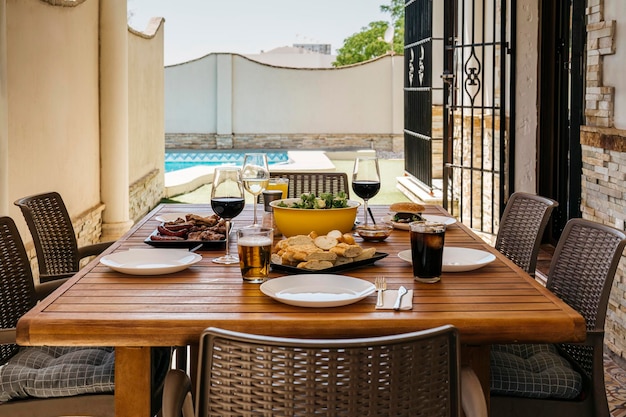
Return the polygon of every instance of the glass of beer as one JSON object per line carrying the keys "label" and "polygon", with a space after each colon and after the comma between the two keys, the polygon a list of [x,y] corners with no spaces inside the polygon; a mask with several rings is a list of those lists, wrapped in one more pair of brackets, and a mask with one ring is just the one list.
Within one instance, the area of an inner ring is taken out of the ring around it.
{"label": "glass of beer", "polygon": [[410,234],[413,274],[416,281],[427,283],[434,283],[439,281],[442,270],[442,266],[445,232],[446,226],[442,223],[422,221],[410,222]]}
{"label": "glass of beer", "polygon": [[241,273],[244,281],[252,283],[261,283],[267,280],[269,274],[270,266],[271,253],[273,241],[273,228],[257,227],[253,226],[239,229],[237,233],[238,238],[237,243]]}

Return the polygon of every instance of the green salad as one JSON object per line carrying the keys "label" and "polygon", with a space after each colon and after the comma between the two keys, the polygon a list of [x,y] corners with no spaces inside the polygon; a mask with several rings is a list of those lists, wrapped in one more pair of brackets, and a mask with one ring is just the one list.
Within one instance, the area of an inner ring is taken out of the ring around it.
{"label": "green salad", "polygon": [[287,204],[283,201],[279,202],[277,206],[290,208],[311,209],[319,209],[342,208],[348,207],[348,199],[345,192],[338,192],[337,194],[329,193],[321,193],[319,197],[312,193],[304,193],[300,196],[300,200]]}

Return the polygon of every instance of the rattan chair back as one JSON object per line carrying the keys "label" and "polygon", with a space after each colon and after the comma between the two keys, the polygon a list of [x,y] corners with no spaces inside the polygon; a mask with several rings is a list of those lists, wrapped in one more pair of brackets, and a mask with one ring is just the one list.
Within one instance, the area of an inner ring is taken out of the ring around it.
{"label": "rattan chair back", "polygon": [[257,416],[364,415],[449,417],[460,415],[460,387],[459,340],[456,328],[448,326],[400,335],[357,339],[287,339],[245,334],[212,328],[207,329],[201,337],[196,402],[196,416],[222,415]]}
{"label": "rattan chair back", "polygon": [[21,210],[30,231],[36,251],[40,282],[45,282],[61,278],[66,278],[77,272],[80,266],[80,261],[83,257],[98,255],[113,242],[100,243],[79,248],[71,219],[67,209],[60,194],[56,192],[50,192],[18,199],[15,203]]}
{"label": "rattan chair back", "polygon": [[557,201],[544,197],[517,191],[510,196],[500,222],[496,240],[495,248],[525,271],[534,276],[542,237],[552,212],[558,205]]}
{"label": "rattan chair back", "polygon": [[30,310],[37,302],[30,264],[21,238],[14,221],[9,217],[0,217],[0,328],[4,335],[0,340],[8,344],[0,344],[0,365],[4,363],[15,354],[18,348],[15,343],[8,343],[14,341],[16,325],[20,317]]}
{"label": "rattan chair back", "polygon": [[288,194],[288,198],[299,198],[304,193],[313,193],[319,196],[322,193],[331,193],[335,194],[341,191],[346,193],[349,199],[349,183],[347,174],[343,172],[271,172],[271,178],[285,178],[289,179]]}

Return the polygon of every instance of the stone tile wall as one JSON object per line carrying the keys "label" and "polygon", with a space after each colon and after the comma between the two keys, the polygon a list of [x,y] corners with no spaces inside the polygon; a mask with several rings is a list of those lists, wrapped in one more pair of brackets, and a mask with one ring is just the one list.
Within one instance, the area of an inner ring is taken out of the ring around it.
{"label": "stone tile wall", "polygon": [[[582,164],[581,205],[582,217],[623,230],[626,228],[626,131],[613,128],[615,91],[614,87],[603,85],[603,56],[615,53],[615,36],[616,24],[615,20],[605,21],[603,12],[604,0],[587,0],[587,55],[585,105],[585,126],[581,126]],[[626,262],[623,255],[611,291],[605,327],[605,344],[614,356],[626,361]]]}
{"label": "stone tile wall", "polygon": [[213,133],[204,134],[166,133],[165,138],[165,150],[173,149],[215,150],[242,149],[289,149],[308,150],[357,149],[375,149],[382,152],[403,152],[403,137],[389,134],[237,134],[225,136],[219,136]]}
{"label": "stone tile wall", "polygon": [[615,32],[616,24],[615,20],[605,21],[603,15],[603,0],[588,0],[587,15],[587,55],[585,105],[585,117],[587,125],[603,127],[613,127],[614,97],[615,92],[613,87],[603,85],[602,68],[602,56],[615,53]]}
{"label": "stone tile wall", "polygon": [[[584,126],[581,133],[582,159],[583,164],[581,197],[581,207],[583,218],[625,230],[626,220],[626,131],[615,129],[590,127]],[[609,350],[622,359],[626,360],[626,262],[623,255],[614,280],[610,296],[605,327],[606,334],[605,343]]]}
{"label": "stone tile wall", "polygon": [[165,186],[164,181],[163,169],[159,170],[155,169],[130,186],[129,205],[129,218],[135,222],[141,219],[151,210],[159,204],[164,195]]}

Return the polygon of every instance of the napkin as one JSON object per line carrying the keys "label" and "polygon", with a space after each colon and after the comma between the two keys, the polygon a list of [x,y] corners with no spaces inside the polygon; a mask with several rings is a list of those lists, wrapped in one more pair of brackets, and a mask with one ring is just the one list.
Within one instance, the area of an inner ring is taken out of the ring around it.
{"label": "napkin", "polygon": [[[382,292],[383,302],[383,306],[379,307],[376,307],[376,309],[393,309],[393,307],[397,298],[398,290],[386,290]],[[413,290],[409,289],[407,293],[402,297],[401,303],[400,310],[408,310],[412,309],[413,301],[412,303],[413,294]]]}

